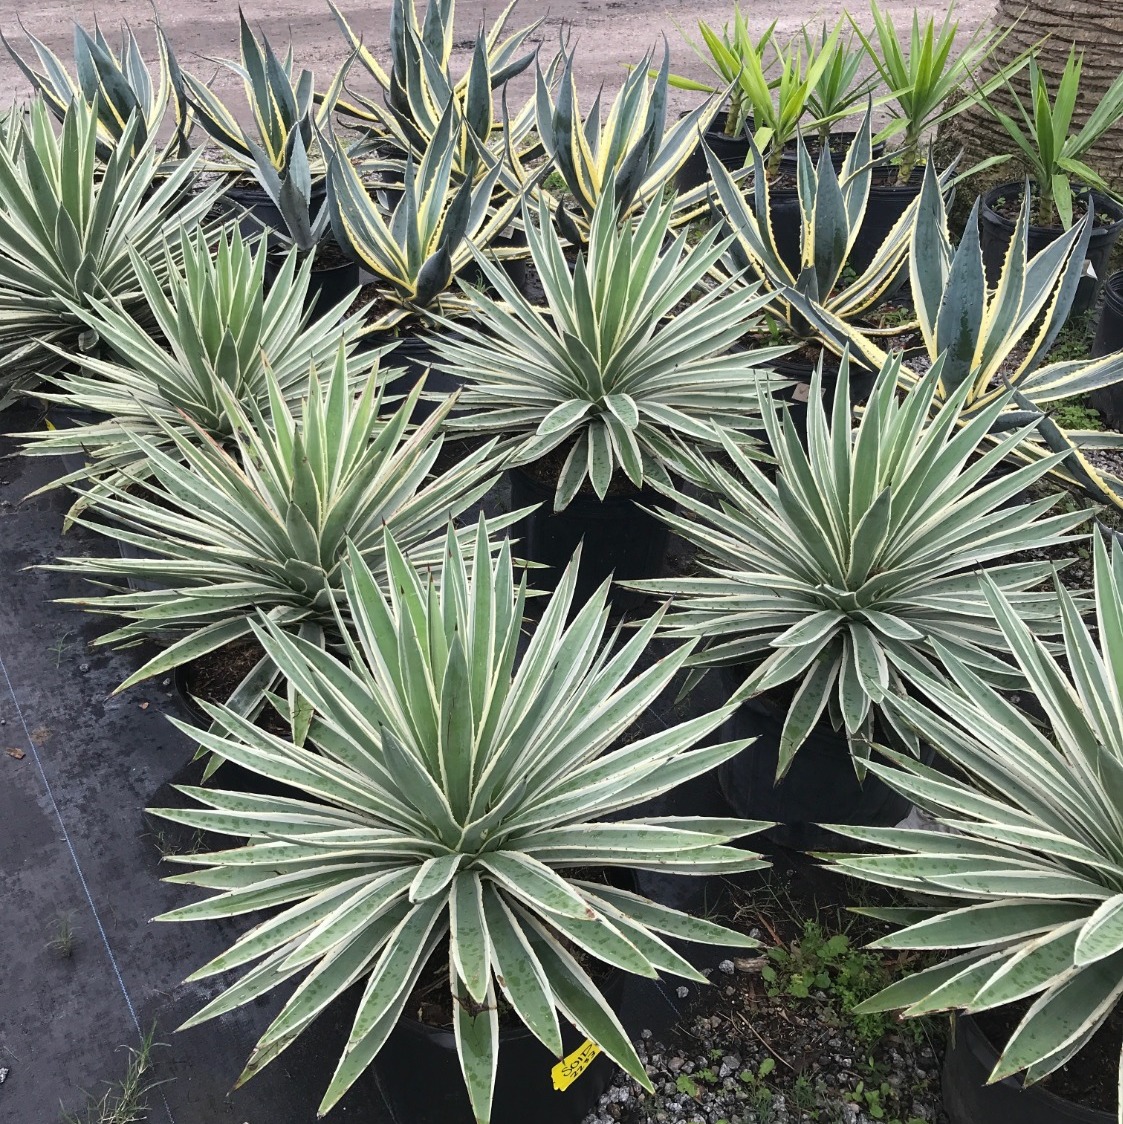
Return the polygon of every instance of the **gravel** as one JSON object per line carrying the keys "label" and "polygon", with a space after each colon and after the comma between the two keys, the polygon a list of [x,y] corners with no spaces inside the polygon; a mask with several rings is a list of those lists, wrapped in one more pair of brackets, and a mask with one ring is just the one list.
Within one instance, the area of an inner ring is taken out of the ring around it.
{"label": "gravel", "polygon": [[874,1042],[863,1040],[855,1026],[845,1023],[822,994],[796,1003],[763,995],[754,974],[728,960],[737,987],[720,984],[707,990],[665,1043],[645,1030],[635,1046],[656,1091],[652,1096],[621,1072],[583,1124],[948,1124],[941,1105],[939,1047],[909,1025],[893,1026]]}

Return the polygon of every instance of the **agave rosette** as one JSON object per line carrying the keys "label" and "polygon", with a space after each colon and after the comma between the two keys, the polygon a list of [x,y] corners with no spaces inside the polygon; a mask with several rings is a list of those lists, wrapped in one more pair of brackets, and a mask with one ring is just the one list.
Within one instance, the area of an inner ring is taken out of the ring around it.
{"label": "agave rosette", "polygon": [[[239,403],[225,386],[217,387],[227,415],[236,422],[228,451],[197,431],[188,435],[157,419],[169,446],[166,451],[150,438],[133,432],[129,438],[152,464],[143,492],[129,491],[107,481],[88,514],[75,520],[133,548],[134,557],[62,557],[54,566],[102,584],[115,577],[145,584],[144,588],[71,599],[87,610],[124,619],[122,625],[99,638],[99,644],[126,645],[150,637],[168,645],[127,679],[120,689],[173,669],[228,644],[248,639],[260,614],[322,645],[335,637],[335,604],[342,596],[342,568],[348,541],[377,572],[384,572],[382,529],[388,525],[419,565],[439,560],[444,526],[484,495],[496,473],[487,445],[467,455],[445,473],[429,477],[443,440],[439,430],[451,400],[407,436],[419,386],[392,416],[380,417],[381,381],[372,377],[358,396],[343,344],[324,377],[313,370],[299,410],[290,409],[274,377],[266,373],[269,402],[268,420],[256,402]],[[242,713],[256,713],[278,674],[264,656],[228,701]],[[493,523],[503,527],[519,514]]]}
{"label": "agave rosette", "polygon": [[[489,169],[479,180],[454,178],[453,169],[460,136],[455,106],[450,104],[420,163],[406,157],[401,195],[388,216],[372,197],[358,169],[336,141],[332,142],[327,186],[332,225],[338,244],[373,274],[381,296],[393,307],[373,325],[380,330],[389,328],[412,316],[423,317],[439,307],[448,312],[465,311],[465,301],[448,293],[454,276],[473,261],[473,245],[486,248],[508,228],[531,181],[517,185],[503,164],[477,145],[477,158]],[[498,184],[508,189],[505,199],[493,206],[492,200]]]}
{"label": "agave rosette", "polygon": [[164,246],[175,231],[204,222],[222,188],[217,184],[190,193],[198,153],[179,163],[167,176],[156,177],[159,160],[152,138],[137,150],[133,144],[139,118],[130,118],[120,141],[103,166],[97,159],[98,125],[94,110],[83,101],[70,102],[60,132],[56,133],[47,104],[39,98],[12,125],[14,134],[0,150],[0,321],[0,409],[12,402],[20,389],[33,385],[38,377],[66,366],[65,355],[96,344],[74,309],[90,309],[91,301],[112,293],[124,309],[141,316],[145,297],[133,263],[139,258],[149,262],[163,285],[169,266]]}
{"label": "agave rosette", "polygon": [[703,646],[692,659],[699,675],[714,665],[744,669],[737,700],[780,688],[793,691],[778,749],[780,775],[823,715],[847,735],[858,766],[867,756],[879,717],[915,746],[915,740],[886,703],[947,675],[941,653],[947,650],[991,683],[1008,688],[1024,685],[985,593],[984,570],[1036,633],[1048,637],[1060,631],[1057,603],[1044,583],[1055,563],[1015,560],[1015,555],[1073,541],[1067,532],[1087,518],[1087,512],[1050,513],[1059,495],[1024,503],[1010,502],[1050,468],[1047,460],[1003,474],[997,467],[1024,435],[1016,431],[991,448],[985,443],[1002,400],[962,421],[964,386],[933,410],[942,373],[940,363],[900,401],[897,395],[899,356],[886,365],[855,430],[850,423],[848,356],[844,355],[830,423],[822,399],[821,370],[813,379],[807,414],[807,448],[790,416],[766,410],[764,418],[777,469],[774,480],[727,440],[731,469],[695,456],[693,470],[711,494],[701,498],[670,490],[681,513],[658,512],[678,534],[699,547],[706,575],[624,584],[674,598],[664,631],[673,638],[701,638]]}
{"label": "agave rosette", "polygon": [[929,695],[940,713],[904,698],[894,703],[901,716],[957,768],[954,773],[940,772],[889,752],[889,763],[869,766],[949,830],[940,832],[836,827],[834,831],[891,853],[827,856],[841,873],[920,897],[916,907],[866,911],[906,927],[875,942],[879,948],[953,950],[958,954],[896,982],[860,1006],[859,1011],[900,1009],[906,1017],[956,1009],[977,1012],[1020,1001],[1028,1008],[1004,1045],[989,1080],[996,1081],[1024,1071],[1026,1082],[1037,1081],[1072,1061],[1117,1007],[1123,995],[1123,715],[1119,686],[1123,678],[1123,551],[1095,541],[1095,635],[1081,617],[1080,603],[1057,581],[1055,594],[1063,617],[1064,660],[1050,652],[1022,621],[1017,608],[996,584],[986,583],[987,599],[1041,713],[1030,718],[951,652],[943,653],[954,681],[931,684]]}
{"label": "agave rosette", "polygon": [[[811,336],[811,325],[788,296],[793,290],[839,321],[851,324],[883,300],[906,266],[919,202],[912,202],[878,246],[870,262],[860,274],[844,281],[844,271],[866,217],[872,176],[871,108],[867,108],[865,117],[845,155],[841,172],[835,170],[830,151],[825,147],[814,165],[801,136],[797,137],[797,179],[800,214],[800,258],[794,268],[785,261],[778,247],[772,219],[771,189],[759,148],[749,141],[754,174],[746,191],[707,147],[706,157],[715,191],[716,211],[732,238],[727,262],[739,277],[759,276],[770,295],[769,307],[800,336]],[[836,338],[828,335],[825,342],[841,350]]]}
{"label": "agave rosette", "polygon": [[[978,229],[976,202],[958,247],[952,245],[948,231],[946,207],[931,161],[925,169],[909,260],[911,285],[916,315],[929,359],[944,355],[941,399],[965,385],[964,418],[969,418],[1004,397],[1008,412],[995,421],[999,431],[1037,419],[1037,430],[1018,448],[1018,456],[1038,459],[1053,453],[1065,453],[1057,474],[1068,483],[1076,483],[1106,502],[1123,505],[1123,480],[1094,466],[1082,450],[1087,447],[1115,447],[1119,440],[1105,441],[1102,435],[1062,430],[1046,413],[1051,403],[1115,383],[1123,377],[1123,352],[1094,359],[1043,363],[1067,319],[1084,266],[1091,227],[1084,218],[1031,258],[1028,252],[1031,201],[1027,189],[997,284],[987,286]],[[801,293],[788,289],[790,303],[837,351],[847,345],[868,365],[879,369],[888,355],[868,333]],[[905,364],[900,368],[904,386],[922,376]]]}
{"label": "agave rosette", "polygon": [[233,170],[254,174],[261,163],[283,176],[297,145],[309,160],[318,155],[314,146],[317,132],[328,126],[335,99],[346,72],[346,66],[338,72],[329,92],[320,99],[315,96],[313,71],[295,67],[291,45],[283,58],[279,58],[264,34],[259,42],[239,9],[240,62],[224,61],[224,65],[241,79],[254,125],[253,134],[245,129],[234,112],[203,82],[186,71],[181,77],[197,123],[233,159]]}
{"label": "agave rosette", "polygon": [[354,551],[344,576],[346,616],[357,637],[348,644],[349,666],[271,623],[254,624],[261,645],[313,710],[303,745],[265,733],[229,710],[209,706],[214,731],[197,736],[211,753],[298,790],[293,798],[250,796],[206,787],[184,790],[203,807],[160,810],[170,820],[244,839],[234,850],[176,857],[193,869],[172,879],[219,891],[162,917],[166,921],[235,917],[273,905],[283,907],[190,977],[197,980],[253,965],[187,1023],[192,1026],[235,1009],[302,973],[304,977],[252,1052],[243,1081],[279,1056],[338,995],[355,984],[362,991],[353,1026],[319,1111],[327,1112],[378,1054],[429,960],[447,962],[457,1048],[475,1119],[488,1121],[500,1047],[498,1008],[501,997],[553,1054],[562,1057],[559,1013],[648,1089],[651,1084],[624,1029],[577,956],[653,979],[660,972],[706,981],[663,937],[752,947],[754,940],[589,876],[590,869],[666,870],[685,875],[745,871],[765,866],[757,854],[726,845],[767,825],[749,821],[685,817],[623,818],[629,810],[720,764],[745,746],[741,741],[690,749],[728,717],[728,707],[621,746],[620,739],[671,681],[690,651],[686,644],[641,671],[636,667],[657,626],[652,620],[630,637],[606,636],[608,582],[581,608],[574,606],[575,566],[570,566],[545,608],[521,660],[516,657],[524,622],[525,580],[516,587],[507,541],[494,560],[481,522],[469,564],[456,534],[449,534],[438,573],[406,563],[388,531],[383,549],[390,580],[380,580]]}
{"label": "agave rosette", "polygon": [[404,156],[411,153],[419,161],[440,128],[445,112],[453,105],[461,127],[453,168],[456,178],[486,174],[487,168],[479,163],[469,132],[498,159],[510,158],[511,171],[517,171],[520,156],[532,148],[535,107],[533,96],[511,117],[496,118],[493,93],[532,64],[538,48],[524,49],[538,23],[504,36],[514,3],[510,3],[490,29],[479,31],[468,67],[458,78],[452,75],[451,60],[454,38],[455,5],[448,0],[430,0],[423,20],[419,20],[413,0],[394,0],[390,23],[391,70],[387,73],[335,5],[331,7],[357,61],[379,85],[382,100],[349,93],[338,102],[339,113],[367,133],[367,146],[380,151],[390,146]]}
{"label": "agave rosette", "polygon": [[25,77],[61,123],[70,105],[78,100],[94,110],[97,120],[97,152],[100,159],[107,160],[121,142],[131,117],[138,121],[127,139],[131,156],[159,131],[170,103],[175,111],[175,131],[167,151],[183,158],[190,152],[191,112],[185,96],[182,75],[161,24],[156,19],[156,41],[159,63],[155,76],[143,58],[133,31],[126,24],[123,28],[121,49],[115,52],[95,19],[93,35],[76,23],[74,27],[74,73],[73,77],[58,56],[37,37],[23,29],[37,57],[40,69],[22,57],[0,32],[0,40]]}
{"label": "agave rosette", "polygon": [[[547,308],[534,306],[493,263],[477,258],[499,299],[465,288],[475,316],[456,324],[456,336],[444,335],[433,341],[441,364],[465,380],[458,412],[450,423],[459,430],[502,434],[511,464],[529,464],[562,447],[567,450],[555,497],[556,511],[566,506],[586,479],[601,499],[618,471],[638,488],[648,480],[669,481],[668,467],[676,462],[679,441],[718,447],[718,426],[737,432],[742,441],[761,428],[759,386],[779,383],[766,364],[788,349],[730,350],[755,324],[755,312],[767,299],[726,283],[699,287],[726,247],[714,229],[689,248],[684,232],[669,240],[672,203],[651,207],[635,227],[617,225],[611,190],[594,213],[588,245],[571,267],[543,200],[539,202],[537,227],[524,211],[530,254],[543,284]],[[677,307],[689,297],[697,298],[683,310]]]}
{"label": "agave rosette", "polygon": [[[101,480],[120,488],[148,477],[152,463],[131,437],[138,434],[159,450],[175,455],[170,430],[189,442],[209,438],[222,444],[230,442],[242,418],[228,413],[230,397],[245,410],[251,401],[268,418],[272,385],[292,411],[308,392],[310,368],[329,369],[342,342],[347,353],[346,367],[357,391],[377,361],[377,354],[355,352],[362,325],[358,317],[344,318],[353,294],[322,315],[311,319],[305,312],[312,260],[299,264],[295,251],[284,257],[272,286],[265,292],[266,247],[245,241],[235,225],[212,237],[204,230],[182,231],[174,242],[166,245],[160,271],[133,253],[133,268],[146,302],[140,322],[116,300],[89,299],[87,310],[74,310],[111,350],[106,358],[82,357],[80,372],[51,380],[58,389],[36,395],[50,403],[103,415],[105,420],[19,435],[29,442],[22,451],[34,455],[83,454],[89,462],[53,483],[84,485],[71,514],[95,501]],[[147,329],[154,322],[160,339]]]}
{"label": "agave rosette", "polygon": [[[669,79],[669,49],[665,49],[662,63],[653,80],[649,77],[651,54],[632,69],[603,117],[599,92],[586,117],[581,114],[573,65],[575,50],[563,55],[556,97],[551,93],[548,75],[537,69],[536,124],[542,144],[578,205],[573,213],[542,188],[541,195],[551,204],[560,230],[572,244],[584,244],[600,200],[611,193],[620,219],[634,219],[658,200],[699,141],[700,134],[711,125],[718,108],[712,97],[667,129],[666,116]],[[684,223],[696,214],[705,194],[696,192],[679,201],[675,214],[676,223]]]}

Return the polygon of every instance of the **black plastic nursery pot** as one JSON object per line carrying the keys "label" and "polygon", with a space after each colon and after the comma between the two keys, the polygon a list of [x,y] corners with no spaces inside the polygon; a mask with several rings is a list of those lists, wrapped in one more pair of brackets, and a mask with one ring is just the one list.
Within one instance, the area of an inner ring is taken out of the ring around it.
{"label": "black plastic nursery pot", "polygon": [[[612,575],[618,580],[641,580],[659,576],[670,538],[669,527],[644,507],[667,506],[668,501],[652,488],[634,489],[599,500],[595,495],[579,492],[562,512],[553,512],[556,481],[540,479],[523,467],[509,469],[512,511],[535,504],[541,505],[521,521],[515,531],[520,541],[517,552],[526,559],[549,568],[531,572],[530,583],[539,588],[555,588],[579,543],[583,543],[575,600],[583,604],[607,577]],[[633,609],[644,602],[644,594],[613,588],[611,603],[615,609]]]}
{"label": "black plastic nursery pot", "polygon": [[[501,1029],[498,1064],[491,1120],[493,1124],[578,1124],[590,1112],[615,1075],[616,1065],[588,1043],[584,1036],[562,1018],[563,1060],[556,1059],[525,1027]],[[396,1026],[374,1062],[380,1088],[395,1124],[474,1124],[452,1030],[429,1026],[405,1017]],[[611,1005],[618,1010],[623,989],[623,976],[618,972],[610,978],[604,992]]]}
{"label": "black plastic nursery pot", "polygon": [[[914,199],[918,197],[923,183],[923,168],[914,169],[905,185],[897,183],[898,170],[891,166],[875,171],[870,188],[866,211],[848,261],[849,266],[860,275],[873,260],[878,250]],[[898,281],[886,293],[887,298],[900,288],[907,276],[907,269],[903,269]]]}
{"label": "black plastic nursery pot", "polygon": [[[224,197],[231,203],[248,212],[240,219],[240,230],[244,239],[260,235],[264,229],[275,230],[286,230],[286,225],[278,209],[267,192],[255,183],[236,183],[227,188]],[[314,219],[326,199],[326,180],[313,183],[311,195],[311,212]]]}
{"label": "black plastic nursery pot", "polygon": [[[790,356],[773,361],[770,365],[782,378],[791,380],[792,386],[776,394],[777,399],[786,403],[789,414],[802,441],[806,444],[807,424],[807,407],[812,379],[816,365],[810,361]],[[850,369],[850,398],[852,406],[860,405],[867,400],[876,383],[878,372],[862,366],[852,358]],[[833,369],[825,362],[822,377],[824,402],[828,415],[833,406],[838,372],[837,362]]]}
{"label": "black plastic nursery pot", "polygon": [[[314,317],[322,316],[344,299],[358,290],[361,284],[361,269],[357,262],[347,257],[332,241],[317,250],[317,259],[312,268],[304,307]],[[271,251],[266,263],[265,280],[267,290],[274,283],[281,267],[281,262],[287,250],[279,247]],[[318,264],[322,257],[327,264]]]}
{"label": "black plastic nursery pot", "polygon": [[[703,135],[705,142],[724,167],[731,171],[742,169],[749,155],[750,147],[748,137],[744,131],[740,135],[729,136],[721,126],[706,130]],[[676,193],[684,194],[709,181],[709,170],[703,146],[698,144],[680,168],[675,178]],[[718,115],[717,121],[724,122],[724,111]]]}
{"label": "black plastic nursery pot", "polygon": [[954,1017],[949,1036],[942,1076],[944,1108],[951,1124],[994,1124],[1001,1121],[1010,1124],[1115,1124],[1117,1117],[1114,1113],[1088,1108],[1061,1097],[1038,1085],[1023,1087],[1019,1079],[1011,1077],[987,1086],[986,1081],[998,1061],[999,1053],[972,1016],[961,1014]]}
{"label": "black plastic nursery pot", "polygon": [[[1123,206],[1111,199],[1091,191],[1085,197],[1091,199],[1097,215],[1107,215],[1112,220],[1094,227],[1087,247],[1086,264],[1092,272],[1082,275],[1070,311],[1070,316],[1086,312],[1094,305],[1114,246],[1123,228]],[[995,285],[1015,229],[1015,222],[995,209],[1002,199],[1022,200],[1025,183],[1011,182],[994,187],[983,195],[979,215],[984,266],[988,285]],[[1036,255],[1064,233],[1062,227],[1044,227],[1030,224],[1028,235],[1028,251],[1031,256]]]}
{"label": "black plastic nursery pot", "polygon": [[[1123,350],[1123,271],[1112,274],[1103,284],[1103,302],[1091,353],[1092,357],[1100,357]],[[1092,392],[1088,396],[1090,404],[1101,413],[1108,424],[1117,430],[1123,427],[1123,384],[1117,383]]]}
{"label": "black plastic nursery pot", "polygon": [[428,340],[421,336],[406,335],[399,338],[395,347],[382,360],[384,366],[404,368],[404,373],[388,382],[385,391],[387,396],[406,396],[411,392],[421,377],[425,376],[423,395],[415,405],[411,418],[412,424],[420,424],[433,414],[442,400],[450,396],[462,387],[462,380],[436,365],[438,355]]}
{"label": "black plastic nursery pot", "polygon": [[[528,256],[520,257],[504,257],[497,260],[512,282],[520,292],[524,291],[528,273]],[[473,286],[491,289],[480,266],[473,259],[456,276]],[[496,239],[490,244],[497,249],[513,248],[522,249],[527,247],[526,235],[522,230],[517,230]],[[453,291],[457,291],[454,284]]]}
{"label": "black plastic nursery pot", "polygon": [[1100,357],[1123,349],[1123,271],[1112,274],[1103,284],[1103,304],[1091,353],[1092,357]]}
{"label": "black plastic nursery pot", "polygon": [[358,262],[347,260],[323,267],[314,267],[311,274],[306,305],[313,317],[321,316],[359,289],[361,281],[360,268]]}
{"label": "black plastic nursery pot", "polygon": [[798,190],[794,188],[772,187],[769,193],[769,218],[776,250],[781,260],[794,276],[799,275],[801,256],[801,232],[803,220]]}
{"label": "black plastic nursery pot", "polygon": [[719,768],[718,778],[724,796],[739,817],[776,822],[777,826],[766,833],[775,843],[803,851],[830,847],[832,836],[815,825],[831,823],[892,827],[906,817],[911,803],[871,773],[858,780],[845,734],[835,731],[825,716],[796,753],[782,781],[775,783],[781,735],[786,711],[761,698],[746,700],[722,727],[722,740],[755,737],[755,743]]}

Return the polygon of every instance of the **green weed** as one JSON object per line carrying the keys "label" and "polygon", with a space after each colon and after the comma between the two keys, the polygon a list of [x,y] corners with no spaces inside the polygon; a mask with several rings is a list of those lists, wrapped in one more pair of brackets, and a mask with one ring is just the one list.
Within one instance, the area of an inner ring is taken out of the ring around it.
{"label": "green weed", "polygon": [[141,1124],[148,1120],[148,1094],[159,1084],[146,1079],[152,1063],[155,1027],[144,1036],[138,1048],[128,1047],[129,1060],[125,1075],[119,1082],[113,1083],[99,1099],[88,1094],[86,1106],[77,1113],[61,1113],[60,1124]]}

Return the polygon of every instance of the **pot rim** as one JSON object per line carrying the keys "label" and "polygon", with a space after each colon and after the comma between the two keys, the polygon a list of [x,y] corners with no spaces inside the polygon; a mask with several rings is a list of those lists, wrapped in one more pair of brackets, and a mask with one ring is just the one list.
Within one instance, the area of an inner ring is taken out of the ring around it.
{"label": "pot rim", "polygon": [[[1025,188],[1025,181],[1012,181],[992,187],[981,196],[980,214],[1004,232],[1013,232],[1016,223],[995,210],[993,204],[1007,192],[1015,193],[1021,198]],[[1084,187],[1077,196],[1086,194],[1092,198],[1096,210],[1102,209],[1115,214],[1114,220],[1106,225],[1093,225],[1091,238],[1104,238],[1123,229],[1123,204],[1091,188]],[[1030,222],[1029,230],[1059,236],[1066,232],[1059,226],[1043,226]]]}
{"label": "pot rim", "polygon": [[[1039,1099],[1041,1104],[1057,1114],[1063,1112],[1071,1120],[1079,1119],[1082,1124],[1116,1124],[1117,1114],[1099,1109],[1095,1109],[1056,1094],[1038,1084],[1026,1086],[1018,1077],[1013,1076],[1002,1079],[997,1084]],[[951,1022],[951,1036],[945,1057],[945,1070],[953,1049],[966,1048],[989,1073],[997,1063],[1000,1053],[979,1025],[977,1019],[969,1012],[953,1012]],[[957,1041],[956,1036],[962,1032],[962,1042]]]}

